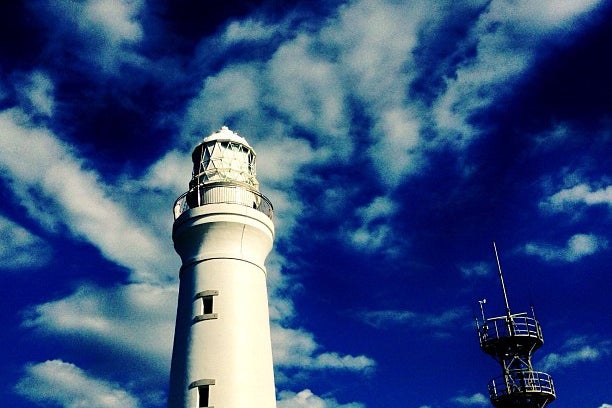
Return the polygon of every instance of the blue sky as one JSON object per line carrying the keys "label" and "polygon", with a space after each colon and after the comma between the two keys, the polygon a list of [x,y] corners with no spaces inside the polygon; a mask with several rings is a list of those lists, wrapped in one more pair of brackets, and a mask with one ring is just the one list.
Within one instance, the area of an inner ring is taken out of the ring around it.
{"label": "blue sky", "polygon": [[2,310],[0,401],[6,407],[31,407],[33,403],[50,407],[153,408],[165,406],[176,306],[179,259],[171,244],[172,203],[189,186],[191,149],[202,139],[225,124],[246,138],[257,152],[260,189],[275,205],[276,242],[267,264],[278,407],[351,408],[488,407],[487,382],[501,373],[496,363],[479,350],[473,320],[484,297],[488,317],[505,313],[491,242],[497,243],[513,313],[527,311],[532,303],[543,326],[545,344],[533,357],[534,368],[552,374],[557,390],[556,408],[611,408],[610,374],[612,351],[611,253],[612,185],[611,2],[602,0],[328,1],[229,1],[221,8],[196,0],[35,0],[0,4],[0,303]]}

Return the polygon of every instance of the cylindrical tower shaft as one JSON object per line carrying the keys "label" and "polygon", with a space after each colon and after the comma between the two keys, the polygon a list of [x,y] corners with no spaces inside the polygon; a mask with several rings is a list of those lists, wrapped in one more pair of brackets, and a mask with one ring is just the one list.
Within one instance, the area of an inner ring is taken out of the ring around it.
{"label": "cylindrical tower shaft", "polygon": [[[268,214],[260,208],[262,200],[270,204],[253,186],[232,179],[237,177],[225,168],[228,179],[213,178],[200,183],[193,183],[203,175],[194,172],[190,191],[181,197],[183,208],[175,212],[176,218],[173,229],[174,246],[182,261],[168,406],[172,408],[197,408],[201,407],[238,408],[249,406],[275,408],[275,396],[266,279],[265,259],[272,247],[274,232],[270,205]],[[223,137],[230,130],[223,128],[220,132],[205,139],[196,149],[206,149],[219,160],[216,164],[220,170],[224,153],[218,150],[229,149],[233,162],[240,156],[232,146],[243,148],[254,154],[244,139],[235,139],[233,132],[229,141]],[[234,171],[241,166],[233,163]]]}

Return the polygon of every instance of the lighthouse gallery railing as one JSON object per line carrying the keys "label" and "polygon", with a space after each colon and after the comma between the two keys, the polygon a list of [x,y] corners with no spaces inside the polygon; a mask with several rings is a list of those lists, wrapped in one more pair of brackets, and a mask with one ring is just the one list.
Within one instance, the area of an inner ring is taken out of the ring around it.
{"label": "lighthouse gallery railing", "polygon": [[209,204],[218,204],[222,203],[243,205],[257,210],[261,212],[271,219],[273,218],[273,206],[269,199],[258,191],[241,185],[229,184],[221,182],[219,183],[204,183],[194,187],[180,196],[175,202],[173,209],[174,219],[177,219],[181,214],[190,209]]}

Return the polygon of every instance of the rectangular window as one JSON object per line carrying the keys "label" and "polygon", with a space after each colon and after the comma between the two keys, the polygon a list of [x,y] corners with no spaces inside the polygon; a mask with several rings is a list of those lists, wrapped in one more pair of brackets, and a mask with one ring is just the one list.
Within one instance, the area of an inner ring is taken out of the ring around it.
{"label": "rectangular window", "polygon": [[192,382],[188,387],[189,393],[190,393],[189,400],[190,398],[189,406],[196,408],[210,408],[210,387],[216,384],[214,379],[201,379]]}
{"label": "rectangular window", "polygon": [[194,315],[193,322],[195,323],[200,321],[207,320],[217,319],[218,315],[215,311],[215,303],[214,298],[219,295],[219,290],[208,290],[197,293],[194,298]]}
{"label": "rectangular window", "polygon": [[203,408],[208,407],[209,401],[209,385],[200,385],[202,386],[198,386],[198,407],[200,408],[205,407]]}
{"label": "rectangular window", "polygon": [[202,296],[203,306],[203,314],[212,314],[213,312],[213,296],[204,296],[203,298]]}

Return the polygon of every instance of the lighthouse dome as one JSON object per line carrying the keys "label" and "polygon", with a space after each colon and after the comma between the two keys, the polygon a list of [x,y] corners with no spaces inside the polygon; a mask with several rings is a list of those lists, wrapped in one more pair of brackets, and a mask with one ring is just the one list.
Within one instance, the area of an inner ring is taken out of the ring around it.
{"label": "lighthouse dome", "polygon": [[255,162],[256,154],[245,138],[232,131],[224,125],[219,131],[215,132],[203,139],[201,143],[195,148],[192,154],[193,168],[193,175],[190,187],[215,182],[221,182],[245,184],[257,190],[259,185],[256,179],[256,167]]}
{"label": "lighthouse dome", "polygon": [[207,143],[218,140],[229,141],[239,143],[249,148],[252,148],[248,143],[245,138],[239,135],[231,130],[226,126],[222,126],[219,131],[215,132],[203,139],[202,143]]}

